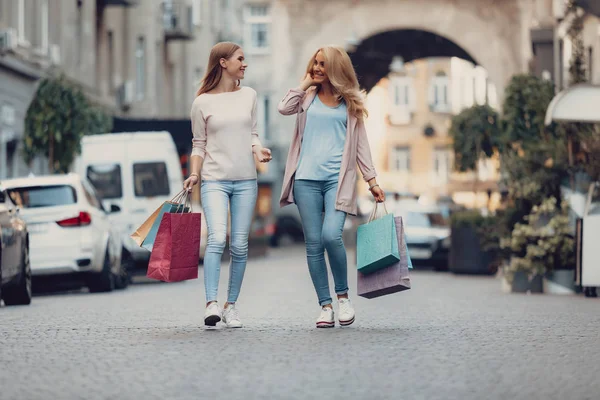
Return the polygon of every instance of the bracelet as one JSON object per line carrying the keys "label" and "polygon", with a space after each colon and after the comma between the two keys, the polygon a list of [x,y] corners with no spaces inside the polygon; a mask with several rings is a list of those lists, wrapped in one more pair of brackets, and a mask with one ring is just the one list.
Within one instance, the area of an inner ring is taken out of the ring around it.
{"label": "bracelet", "polygon": [[374,187],[378,187],[380,185],[378,184],[374,184],[374,185],[369,187],[369,191],[371,191]]}
{"label": "bracelet", "polygon": [[196,176],[198,179],[199,181],[199,175],[195,173],[192,173],[188,176],[193,177],[191,176]]}

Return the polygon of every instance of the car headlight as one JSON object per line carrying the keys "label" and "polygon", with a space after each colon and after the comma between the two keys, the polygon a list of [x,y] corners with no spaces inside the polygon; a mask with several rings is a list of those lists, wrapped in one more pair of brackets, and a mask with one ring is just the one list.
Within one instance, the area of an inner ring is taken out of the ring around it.
{"label": "car headlight", "polygon": [[442,240],[442,247],[445,248],[449,248],[451,244],[451,238],[449,237],[447,237]]}

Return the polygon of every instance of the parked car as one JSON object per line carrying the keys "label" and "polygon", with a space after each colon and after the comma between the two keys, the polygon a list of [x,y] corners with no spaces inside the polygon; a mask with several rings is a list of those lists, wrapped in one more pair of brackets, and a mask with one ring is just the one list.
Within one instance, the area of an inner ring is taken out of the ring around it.
{"label": "parked car", "polygon": [[32,296],[31,273],[29,254],[29,240],[26,222],[20,217],[20,211],[7,195],[5,189],[0,186],[0,300],[4,300],[4,304],[8,306],[13,305],[27,305],[31,303]]}
{"label": "parked car", "polygon": [[388,210],[398,216],[402,216],[405,228],[408,251],[412,260],[417,261],[426,261],[430,263],[438,270],[447,269],[448,258],[450,245],[450,228],[448,219],[445,219],[438,207],[432,206],[423,206],[409,201],[396,203],[393,210]]}
{"label": "parked car", "polygon": [[297,207],[293,206],[290,206],[279,209],[274,216],[275,222],[274,231],[270,238],[270,245],[274,247],[289,245],[290,244],[304,242],[304,236],[303,229],[299,213]]}
{"label": "parked car", "polygon": [[129,261],[145,269],[151,253],[141,247],[129,236],[165,201],[171,200],[183,187],[183,176],[177,150],[169,131],[154,132],[116,133],[85,136],[82,140],[82,153],[74,162],[74,171],[88,179],[97,191],[106,209],[111,210],[110,220],[120,234],[124,249],[123,262],[129,265]]}
{"label": "parked car", "polygon": [[[91,292],[103,292],[126,287],[128,283],[128,278],[122,268],[121,259],[122,246],[120,237],[109,220],[108,215],[92,186],[77,174],[34,177],[8,180],[2,182],[11,200],[21,209],[20,213],[28,225],[32,277],[69,274],[81,274]],[[116,206],[111,211],[116,212]]]}

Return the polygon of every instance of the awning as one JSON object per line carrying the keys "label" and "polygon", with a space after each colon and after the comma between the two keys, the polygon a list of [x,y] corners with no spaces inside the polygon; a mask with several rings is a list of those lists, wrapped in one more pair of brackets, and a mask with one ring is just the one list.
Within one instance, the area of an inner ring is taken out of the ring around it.
{"label": "awning", "polygon": [[600,86],[588,84],[577,84],[561,92],[554,97],[547,109],[545,120],[545,125],[550,125],[553,121],[574,122],[585,122],[596,123],[600,122]]}

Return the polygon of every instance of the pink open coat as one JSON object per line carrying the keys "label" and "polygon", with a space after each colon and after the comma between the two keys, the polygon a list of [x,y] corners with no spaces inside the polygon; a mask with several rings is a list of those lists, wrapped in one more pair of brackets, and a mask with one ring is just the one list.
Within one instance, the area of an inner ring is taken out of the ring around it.
{"label": "pink open coat", "polygon": [[[357,215],[356,168],[357,163],[366,182],[374,178],[377,174],[373,165],[370,148],[363,120],[349,114],[347,122],[347,132],[338,181],[338,185],[335,208],[352,215]],[[281,207],[294,203],[293,190],[294,177],[300,156],[302,139],[306,123],[306,112],[317,94],[317,90],[313,87],[305,91],[297,89],[290,89],[278,105],[278,111],[283,115],[290,115],[297,114],[296,125],[289,151],[285,169],[282,192],[280,202]]]}

